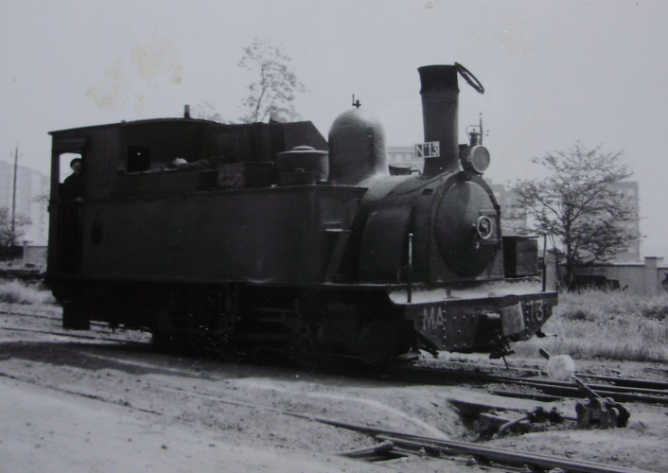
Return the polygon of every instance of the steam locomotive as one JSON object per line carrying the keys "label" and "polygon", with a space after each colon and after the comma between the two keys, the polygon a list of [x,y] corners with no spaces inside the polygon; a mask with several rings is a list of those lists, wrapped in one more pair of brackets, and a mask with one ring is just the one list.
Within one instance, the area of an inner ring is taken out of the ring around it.
{"label": "steam locomotive", "polygon": [[[164,347],[182,340],[211,344],[223,349],[270,350],[296,356],[335,354],[376,362],[414,358],[418,351],[488,352],[500,356],[510,353],[510,342],[526,340],[539,332],[557,301],[556,292],[545,289],[538,277],[537,242],[529,237],[502,236],[499,203],[482,176],[491,157],[475,132],[466,145],[458,145],[458,74],[482,93],[482,86],[461,64],[419,67],[425,142],[416,148],[426,158],[422,174],[396,175],[389,172],[382,125],[362,108],[352,108],[336,118],[326,141],[311,122],[226,124],[191,118],[187,110],[183,118],[141,120],[52,132],[52,163],[47,281],[63,307],[63,327],[88,330],[91,320],[151,331],[155,342]],[[72,197],[60,182],[61,170],[73,154],[82,159],[81,195]]]}

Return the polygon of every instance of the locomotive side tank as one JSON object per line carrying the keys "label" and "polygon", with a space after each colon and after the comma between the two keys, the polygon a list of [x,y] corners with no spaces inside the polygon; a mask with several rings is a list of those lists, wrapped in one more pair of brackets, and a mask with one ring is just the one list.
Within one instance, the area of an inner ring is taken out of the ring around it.
{"label": "locomotive side tank", "polygon": [[[556,293],[542,291],[532,272],[517,272],[517,266],[536,268],[536,251],[517,251],[528,239],[502,238],[499,205],[482,175],[490,156],[473,135],[470,144],[459,146],[457,116],[460,72],[471,83],[471,75],[459,65],[420,67],[425,137],[425,168],[421,175],[392,176],[388,170],[383,126],[367,111],[352,108],[334,120],[327,142],[310,122],[228,125],[190,118],[140,121],[53,132],[51,218],[47,280],[64,308],[64,327],[86,329],[91,319],[148,330],[162,346],[178,341],[207,342],[225,349],[272,350],[300,357],[323,353],[353,356],[377,362],[425,350],[487,351],[500,355],[509,354],[509,342],[528,339],[542,327],[556,301]],[[67,153],[79,153],[84,163],[84,196],[76,203],[66,201],[59,189],[60,159]],[[508,261],[521,262],[508,271]]]}

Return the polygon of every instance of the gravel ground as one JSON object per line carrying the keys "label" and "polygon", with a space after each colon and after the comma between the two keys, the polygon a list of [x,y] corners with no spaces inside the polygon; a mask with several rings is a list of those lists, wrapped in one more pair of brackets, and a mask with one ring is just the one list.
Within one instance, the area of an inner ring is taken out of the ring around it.
{"label": "gravel ground", "polygon": [[[574,400],[550,404],[492,396],[484,388],[411,385],[384,376],[315,372],[289,367],[240,364],[195,357],[152,353],[149,336],[136,332],[112,331],[95,324],[90,332],[65,332],[60,328],[59,309],[0,304],[0,455],[3,471],[15,472],[206,471],[344,471],[348,472],[387,471],[425,472],[486,471],[482,466],[466,466],[466,458],[442,460],[425,457],[410,457],[375,463],[347,459],[334,454],[377,444],[373,439],[355,432],[288,415],[294,412],[374,427],[454,440],[476,440],[477,434],[451,401],[483,403],[506,409],[526,410],[541,405],[549,409],[554,405],[567,415],[574,416]],[[668,410],[657,406],[629,405],[632,414],[628,429],[578,431],[563,427],[487,441],[482,444],[668,473]],[[590,373],[668,380],[665,366],[596,360],[578,365]],[[443,355],[444,360],[490,364],[486,357]],[[514,366],[543,367],[545,362],[538,359],[510,359]],[[10,315],[14,312],[39,314],[43,317]],[[424,364],[441,364],[425,359]]]}

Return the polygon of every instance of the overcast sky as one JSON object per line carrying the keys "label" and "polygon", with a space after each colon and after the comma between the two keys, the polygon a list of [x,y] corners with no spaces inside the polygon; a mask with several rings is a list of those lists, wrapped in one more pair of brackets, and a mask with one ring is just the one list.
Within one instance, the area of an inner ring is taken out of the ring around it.
{"label": "overcast sky", "polygon": [[19,163],[48,173],[51,130],[148,118],[182,116],[184,104],[212,103],[226,121],[241,117],[240,101],[253,77],[237,66],[244,48],[257,37],[267,38],[291,57],[294,71],[309,91],[296,100],[296,110],[326,136],[335,117],[350,108],[352,93],[384,123],[388,145],[411,145],[423,141],[418,66],[461,62],[479,78],[487,92],[481,96],[461,81],[460,128],[463,143],[465,125],[476,123],[481,112],[489,135],[484,140],[492,155],[492,165],[485,175],[498,184],[539,174],[529,158],[551,151],[570,149],[577,140],[590,147],[601,145],[604,151],[622,150],[640,186],[642,253],[668,256],[668,225],[664,210],[668,200],[668,135],[666,131],[668,68],[668,1],[569,1],[325,0],[159,1],[62,0],[58,2],[5,0],[0,5],[0,29],[2,53],[0,139],[0,159],[8,160],[18,142],[22,156]]}

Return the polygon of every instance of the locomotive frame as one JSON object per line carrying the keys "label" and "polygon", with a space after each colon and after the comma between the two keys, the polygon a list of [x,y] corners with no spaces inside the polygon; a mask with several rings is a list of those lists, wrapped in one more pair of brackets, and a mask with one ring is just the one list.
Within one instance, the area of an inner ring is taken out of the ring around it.
{"label": "locomotive frame", "polygon": [[[321,353],[351,356],[374,362],[414,358],[419,350],[484,351],[499,355],[509,354],[509,342],[525,340],[538,333],[557,301],[556,291],[541,290],[537,274],[537,246],[531,238],[502,236],[499,205],[482,176],[489,153],[472,137],[471,143],[460,146],[457,141],[458,73],[470,82],[471,74],[458,64],[420,68],[426,143],[438,143],[438,156],[428,157],[422,175],[394,176],[388,172],[382,126],[366,112],[355,108],[336,118],[327,141],[310,122],[229,125],[189,118],[144,120],[50,132],[53,140],[47,281],[63,307],[63,324],[66,328],[88,329],[91,319],[150,331],[161,347],[186,339],[198,345],[205,342],[221,349],[272,350],[300,357]],[[64,196],[60,182],[61,155],[78,153],[84,162],[83,195],[73,199]]]}

